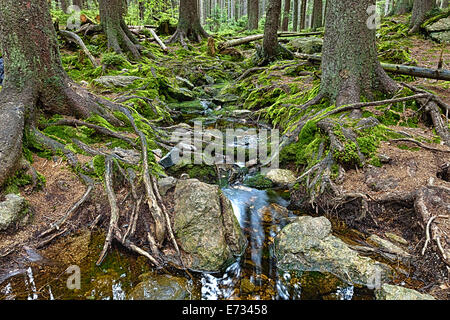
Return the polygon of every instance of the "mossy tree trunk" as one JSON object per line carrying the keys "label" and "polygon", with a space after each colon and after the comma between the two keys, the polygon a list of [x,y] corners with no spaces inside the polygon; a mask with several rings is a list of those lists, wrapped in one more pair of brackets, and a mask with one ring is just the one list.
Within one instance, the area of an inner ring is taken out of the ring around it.
{"label": "mossy tree trunk", "polygon": [[259,0],[248,0],[248,29],[250,30],[254,30],[258,29],[259,25]]}
{"label": "mossy tree trunk", "polygon": [[195,42],[200,42],[204,38],[210,37],[209,35],[203,28],[201,24],[198,9],[198,5],[197,0],[180,0],[179,13],[179,19],[177,29],[174,35],[170,38],[169,43],[180,42],[187,49],[187,45],[184,39],[188,39]]}
{"label": "mossy tree trunk", "polygon": [[57,38],[49,11],[48,0],[1,0],[0,5],[0,41],[5,67],[5,79],[3,88],[0,94],[0,185],[13,173],[22,154],[22,140],[24,129],[29,125],[34,126],[36,115],[39,111],[43,111],[81,118],[89,117],[92,113],[107,114],[98,103],[98,98],[79,87],[69,79],[62,66]]}
{"label": "mossy tree trunk", "polygon": [[108,48],[120,54],[125,51],[131,53],[136,60],[140,60],[141,56],[139,50],[140,46],[137,40],[129,30],[123,18],[124,10],[124,4],[123,0],[99,0],[99,9],[102,28],[107,36],[108,42]]}
{"label": "mossy tree trunk", "polygon": [[410,29],[409,33],[411,34],[414,33],[419,30],[419,29],[421,25],[424,21],[426,17],[426,14],[436,5],[436,1],[432,0],[415,0],[413,6],[411,19],[410,24]]}
{"label": "mossy tree trunk", "polygon": [[371,98],[374,91],[393,92],[399,87],[386,73],[382,68],[377,56],[375,28],[369,28],[368,23],[369,16],[366,9],[375,4],[375,0],[344,0],[340,1],[327,1],[326,27],[324,39],[322,67],[321,96],[326,96],[339,105],[360,102],[361,95]]}
{"label": "mossy tree trunk", "polygon": [[264,31],[263,48],[263,58],[268,61],[274,59],[277,55],[279,51],[278,34],[278,28],[280,24],[281,6],[281,0],[270,0],[267,11],[266,18],[266,22]]}

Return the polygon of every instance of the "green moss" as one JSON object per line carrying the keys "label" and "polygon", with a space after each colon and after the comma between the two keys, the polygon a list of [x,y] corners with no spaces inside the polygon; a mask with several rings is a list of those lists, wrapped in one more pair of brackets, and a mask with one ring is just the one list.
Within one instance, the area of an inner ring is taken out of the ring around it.
{"label": "green moss", "polygon": [[344,150],[342,151],[335,151],[333,154],[334,159],[339,163],[350,166],[357,165],[361,165],[360,156],[359,158],[358,152],[358,148],[355,142],[349,142],[344,145]]}
{"label": "green moss", "polygon": [[245,179],[244,184],[245,185],[252,188],[263,189],[265,189],[273,187],[273,185],[272,181],[260,174],[258,174],[256,175]]}
{"label": "green moss", "polygon": [[92,161],[94,169],[95,175],[97,177],[101,180],[103,180],[105,172],[105,157],[100,155],[96,155],[98,156],[93,157]]}

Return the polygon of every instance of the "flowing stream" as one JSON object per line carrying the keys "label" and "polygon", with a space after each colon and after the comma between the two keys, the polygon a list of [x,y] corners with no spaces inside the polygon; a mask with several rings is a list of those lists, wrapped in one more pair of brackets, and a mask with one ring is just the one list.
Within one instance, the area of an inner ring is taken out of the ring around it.
{"label": "flowing stream", "polygon": [[[333,276],[316,272],[306,272],[300,275],[279,272],[276,267],[274,252],[274,240],[278,232],[296,216],[286,208],[290,202],[285,194],[272,190],[259,190],[247,187],[238,181],[221,189],[231,202],[235,214],[248,241],[245,253],[223,272],[214,274],[206,273],[194,275],[194,281],[190,281],[191,291],[191,298],[208,300],[229,299],[372,299],[372,293],[356,289],[341,282]],[[138,258],[121,248],[114,247],[100,267],[94,265],[102,245],[102,236],[93,234],[90,247],[91,251],[80,267],[82,278],[80,290],[68,290],[67,281],[69,276],[66,272],[67,265],[53,261],[48,261],[39,256],[32,255],[25,267],[0,268],[0,299],[125,299],[127,295],[141,280],[140,275],[146,272],[152,272],[144,259]],[[211,123],[212,104],[202,100],[196,114],[190,114],[187,121],[193,121],[195,117],[208,115]],[[240,141],[246,141],[245,137]]]}

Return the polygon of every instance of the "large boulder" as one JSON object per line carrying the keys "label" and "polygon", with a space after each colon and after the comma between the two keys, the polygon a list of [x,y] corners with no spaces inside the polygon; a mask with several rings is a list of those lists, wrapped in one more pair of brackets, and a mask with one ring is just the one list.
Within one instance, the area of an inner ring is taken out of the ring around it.
{"label": "large boulder", "polygon": [[322,50],[323,45],[323,41],[321,38],[311,37],[307,37],[305,38],[298,38],[294,39],[291,41],[291,45],[301,53],[310,54],[320,53]]}
{"label": "large boulder", "polygon": [[288,188],[296,183],[297,178],[293,172],[289,170],[283,169],[272,169],[265,173],[265,177],[271,181],[276,186],[284,188]]}
{"label": "large boulder", "polygon": [[95,83],[99,85],[103,86],[107,88],[124,87],[126,87],[132,84],[136,81],[141,79],[143,78],[132,76],[102,76],[102,77],[95,79],[94,80]]}
{"label": "large boulder", "polygon": [[423,294],[418,292],[414,290],[395,285],[383,284],[380,289],[376,290],[375,295],[377,300],[435,300],[435,298],[428,294]]}
{"label": "large boulder", "polygon": [[6,200],[0,203],[0,231],[3,231],[13,227],[22,226],[27,222],[29,215],[29,210],[28,205],[25,199],[19,195],[13,194],[8,194],[5,198]]}
{"label": "large boulder", "polygon": [[445,18],[441,19],[434,23],[427,25],[425,28],[433,40],[443,43],[444,42],[450,42],[450,16]]}
{"label": "large boulder", "polygon": [[367,257],[360,256],[357,252],[351,249],[341,240],[331,234],[331,224],[329,220],[324,217],[315,218],[310,216],[301,216],[292,223],[286,226],[277,236],[275,242],[275,252],[277,259],[277,264],[280,269],[284,271],[312,271],[327,272],[331,273],[350,284],[366,286],[372,289],[378,287],[389,278],[390,268],[386,265],[377,262]]}
{"label": "large boulder", "polygon": [[189,269],[201,271],[220,271],[234,260],[234,256],[241,254],[245,248],[246,242],[238,221],[233,212],[231,203],[216,185],[211,185],[201,182],[196,179],[178,180],[174,195],[174,229],[177,240],[185,254],[184,261]]}
{"label": "large boulder", "polygon": [[186,300],[190,298],[190,293],[188,282],[186,278],[172,276],[167,274],[161,275],[146,274],[142,276],[145,280],[137,284],[128,296],[128,300]]}

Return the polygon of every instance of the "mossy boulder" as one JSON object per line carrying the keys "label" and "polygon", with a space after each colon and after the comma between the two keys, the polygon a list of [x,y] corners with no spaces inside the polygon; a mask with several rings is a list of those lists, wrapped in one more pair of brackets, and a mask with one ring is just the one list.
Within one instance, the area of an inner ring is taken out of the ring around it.
{"label": "mossy boulder", "polygon": [[163,275],[155,275],[151,273],[142,276],[145,280],[137,284],[128,296],[128,300],[186,300],[190,298],[190,293],[188,282],[186,278],[172,276],[167,274]]}
{"label": "mossy boulder", "polygon": [[435,300],[435,298],[428,294],[423,294],[417,291],[399,286],[386,284],[383,284],[380,289],[376,290],[375,294],[377,300]]}
{"label": "mossy boulder", "polygon": [[311,271],[327,272],[333,274],[349,284],[355,285],[366,286],[373,289],[380,286],[390,278],[391,270],[388,266],[375,261],[370,258],[361,256],[355,251],[349,248],[343,241],[331,234],[331,222],[324,217],[301,216],[292,223],[283,228],[276,238],[275,243],[275,252],[278,268],[284,271],[294,271],[298,272]]}
{"label": "mossy boulder", "polygon": [[174,229],[177,240],[184,254],[184,261],[188,268],[199,271],[219,271],[233,262],[234,258],[243,252],[246,242],[238,221],[233,212],[231,203],[216,185],[211,185],[201,182],[196,179],[179,180],[176,185],[174,197],[175,201],[174,208]]}
{"label": "mossy boulder", "polygon": [[300,38],[294,39],[290,42],[293,48],[298,50],[299,52],[307,54],[311,54],[320,53],[322,50],[323,45],[323,41],[321,38],[311,37],[307,37],[305,38]]}
{"label": "mossy boulder", "polygon": [[103,76],[101,77],[93,80],[95,84],[108,88],[128,87],[136,81],[141,79],[143,78],[132,76]]}
{"label": "mossy boulder", "polygon": [[293,172],[289,170],[283,169],[272,169],[265,173],[265,177],[269,180],[276,186],[283,188],[288,188],[293,185],[297,182],[297,178]]}
{"label": "mossy boulder", "polygon": [[0,203],[0,232],[11,228],[25,225],[27,223],[29,215],[29,210],[27,202],[24,198],[18,195],[14,194],[7,194],[4,201]]}

